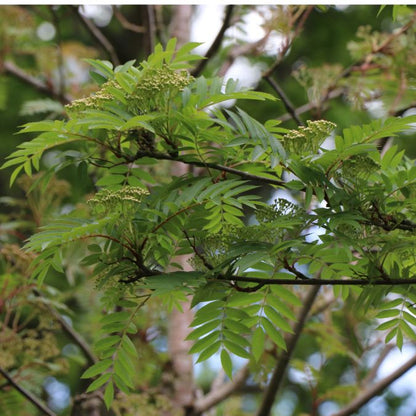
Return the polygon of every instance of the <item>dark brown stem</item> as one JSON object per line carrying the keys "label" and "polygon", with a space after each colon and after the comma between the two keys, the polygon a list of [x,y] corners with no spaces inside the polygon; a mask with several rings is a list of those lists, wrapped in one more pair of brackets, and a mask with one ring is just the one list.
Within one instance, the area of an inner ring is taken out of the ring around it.
{"label": "dark brown stem", "polygon": [[[307,104],[301,106],[295,109],[294,108],[294,113],[297,116],[312,110],[316,108],[316,104],[311,103],[307,103]],[[344,91],[344,89],[342,88],[338,88],[333,90],[328,94],[327,94],[324,101],[328,101],[332,99],[334,99],[342,95]],[[292,114],[291,113],[287,113],[277,118],[278,120],[283,121],[287,121],[293,118]],[[324,103],[322,101],[320,104]]]}
{"label": "dark brown stem", "polygon": [[243,171],[219,164],[194,160],[190,160],[179,157],[173,156],[168,154],[156,152],[142,152],[140,151],[134,156],[130,158],[126,157],[126,161],[133,162],[140,159],[144,157],[148,157],[160,160],[169,160],[200,167],[210,168],[216,170],[233,174],[249,180],[258,181],[269,184],[279,186],[285,186],[285,182],[278,179],[267,178],[248,173]]}
{"label": "dark brown stem", "polygon": [[[86,342],[73,328],[66,320],[65,321],[59,312],[58,312],[52,307],[49,304],[45,303],[45,305],[49,312],[55,320],[59,323],[63,330],[81,349],[84,353],[90,365],[91,365],[98,361],[98,359],[92,351],[89,346]],[[36,288],[33,291],[37,297],[42,297],[42,295]]]}
{"label": "dark brown stem", "polygon": [[274,63],[264,72],[262,77],[266,80],[278,95],[281,99],[291,118],[295,121],[298,126],[304,126],[304,124],[296,112],[294,107],[289,98],[284,91],[277,82],[272,77],[273,73],[281,62],[287,52],[302,29],[307,19],[315,6],[308,6],[301,16],[300,20],[295,30],[292,38],[290,39],[287,37],[280,52],[279,53]]}
{"label": "dark brown stem", "polygon": [[16,382],[13,379],[4,369],[0,367],[0,373],[9,383],[14,388],[19,392],[29,401],[42,412],[47,415],[52,416],[58,416],[44,404],[35,396],[30,392],[21,386]]}
{"label": "dark brown stem", "polygon": [[122,242],[118,239],[104,234],[92,234],[81,238],[94,238],[94,237],[107,239],[112,241],[118,244],[126,249],[135,257],[137,257],[137,253],[136,252],[133,248],[126,244]]}
{"label": "dark brown stem", "polygon": [[298,126],[303,126],[305,125],[296,112],[296,111],[294,107],[289,98],[284,91],[280,86],[274,79],[267,75],[268,76],[264,76],[264,78],[279,96],[288,112],[289,112],[290,116],[294,119]]}
{"label": "dark brown stem", "polygon": [[264,285],[283,285],[306,286],[320,286],[324,285],[333,286],[337,285],[344,286],[395,286],[416,284],[416,278],[404,279],[392,279],[388,280],[382,279],[344,279],[329,279],[309,278],[301,280],[299,279],[269,279],[234,275],[229,277],[221,275],[217,277],[222,280],[229,280],[237,282],[256,283],[261,283]]}
{"label": "dark brown stem", "polygon": [[287,351],[284,351],[279,359],[275,368],[259,409],[256,416],[268,416],[276,396],[284,378],[288,365],[306,321],[309,312],[319,292],[320,286],[317,286],[310,289],[304,301],[304,304],[300,313],[294,329],[294,333],[290,337],[287,343]]}
{"label": "dark brown stem", "polygon": [[201,260],[205,267],[209,270],[213,270],[214,268],[199,251],[196,246],[195,242],[195,238],[193,242],[186,231],[187,230],[183,230],[185,236],[189,244],[192,248],[195,255]]}

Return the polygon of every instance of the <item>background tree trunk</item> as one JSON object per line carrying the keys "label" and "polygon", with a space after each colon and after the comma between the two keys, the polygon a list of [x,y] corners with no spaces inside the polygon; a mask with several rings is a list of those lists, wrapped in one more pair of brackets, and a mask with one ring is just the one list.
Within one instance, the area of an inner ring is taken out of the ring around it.
{"label": "background tree trunk", "polygon": [[[187,414],[187,409],[192,409],[195,395],[195,387],[193,377],[193,365],[192,356],[188,354],[191,342],[184,340],[190,331],[189,327],[193,319],[193,313],[191,309],[191,298],[189,301],[182,304],[183,312],[174,309],[169,317],[168,332],[168,348],[172,364],[174,379],[173,383],[174,395],[173,400],[176,405],[183,408]],[[192,5],[184,5],[180,6],[175,6],[172,11],[172,17],[170,29],[170,35],[177,38],[177,47],[181,46],[190,40],[192,9]],[[172,165],[171,172],[172,176],[182,176],[189,172],[189,167],[181,163],[177,163]],[[190,256],[178,256],[174,261],[188,271],[192,269],[188,262]]]}

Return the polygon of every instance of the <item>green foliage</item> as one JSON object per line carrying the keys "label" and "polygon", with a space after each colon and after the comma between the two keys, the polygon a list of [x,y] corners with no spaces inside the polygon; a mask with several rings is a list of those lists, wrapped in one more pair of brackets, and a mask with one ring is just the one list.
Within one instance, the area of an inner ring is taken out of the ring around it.
{"label": "green foliage", "polygon": [[128,393],[134,386],[133,381],[133,377],[135,373],[133,359],[137,359],[137,351],[128,334],[133,334],[137,333],[137,328],[132,320],[137,309],[137,306],[132,313],[125,311],[111,313],[103,317],[101,321],[102,326],[101,330],[106,335],[95,343],[95,350],[101,359],[86,370],[81,377],[86,378],[92,378],[98,376],[88,387],[87,392],[93,391],[104,386],[104,402],[109,409],[113,401],[114,393],[114,385],[123,392]]}
{"label": "green foliage", "polygon": [[[286,130],[275,119],[262,123],[240,108],[226,109],[221,105],[230,100],[275,100],[270,94],[254,91],[239,91],[237,82],[230,80],[224,85],[220,78],[193,78],[187,71],[198,57],[191,52],[198,44],[188,44],[176,51],[176,40],[170,40],[164,50],[159,44],[148,59],[136,66],[133,60],[114,68],[110,62],[88,59],[94,70],[92,76],[101,88],[89,97],[76,100],[65,107],[68,119],[26,123],[19,133],[36,135],[32,140],[22,143],[2,167],[14,167],[10,183],[23,171],[28,175],[44,169],[56,172],[72,164],[86,163],[98,189],[88,202],[89,208],[75,209],[68,215],[60,215],[29,238],[25,248],[36,255],[31,264],[31,275],[42,288],[51,272],[65,274],[62,264],[66,248],[72,244],[85,245],[84,266],[91,266],[98,286],[103,290],[106,313],[102,320],[101,338],[94,343],[98,361],[84,372],[83,378],[94,378],[87,391],[102,389],[105,405],[110,408],[116,390],[127,393],[136,388],[133,375],[136,347],[130,336],[138,332],[133,317],[149,298],[156,298],[169,307],[192,295],[196,313],[188,339],[194,342],[190,350],[202,362],[218,353],[225,373],[233,378],[233,355],[261,365],[266,350],[286,350],[286,336],[291,333],[303,296],[297,283],[334,283],[334,293],[344,299],[354,298],[362,309],[376,309],[376,319],[386,319],[377,329],[387,331],[386,342],[394,338],[401,349],[405,337],[415,341],[416,314],[414,307],[416,296],[407,284],[416,272],[414,233],[416,226],[416,170],[413,162],[394,146],[380,156],[376,142],[411,129],[416,116],[387,118],[359,126],[350,126],[334,134],[334,149],[323,146],[337,126],[328,120],[314,120],[295,130]],[[200,174],[187,173],[155,179],[153,164],[161,160],[186,164],[200,170]],[[272,203],[263,201],[258,191],[261,186],[290,193],[291,197],[277,197]],[[324,97],[317,97],[317,80],[308,80],[299,72],[298,77],[320,103]],[[191,255],[194,271],[181,270],[176,260],[178,255]],[[44,168],[43,157],[51,149],[58,155]],[[326,68],[335,78],[340,74],[338,68]],[[352,285],[341,289],[335,285],[346,280]],[[332,80],[324,87],[330,91]],[[359,47],[349,45],[358,54]]]}

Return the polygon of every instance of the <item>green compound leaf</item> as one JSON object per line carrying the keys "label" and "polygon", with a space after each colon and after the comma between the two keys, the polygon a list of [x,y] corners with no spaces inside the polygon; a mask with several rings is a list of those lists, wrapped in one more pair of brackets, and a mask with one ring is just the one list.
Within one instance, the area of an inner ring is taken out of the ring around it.
{"label": "green compound leaf", "polygon": [[259,361],[264,351],[265,347],[265,335],[264,330],[259,325],[255,330],[253,334],[252,341],[252,351],[254,358],[257,362]]}
{"label": "green compound leaf", "polygon": [[111,367],[113,363],[113,359],[104,359],[106,360],[99,361],[87,369],[81,376],[81,378],[90,378],[94,377],[99,374],[103,373],[103,372]]}
{"label": "green compound leaf", "polygon": [[104,402],[106,406],[107,409],[110,409],[112,403],[114,398],[114,388],[112,380],[110,380],[106,386],[104,393]]}
{"label": "green compound leaf", "polygon": [[229,354],[226,349],[222,349],[220,357],[222,366],[226,375],[231,379],[232,379],[232,372],[233,366],[231,358]]}

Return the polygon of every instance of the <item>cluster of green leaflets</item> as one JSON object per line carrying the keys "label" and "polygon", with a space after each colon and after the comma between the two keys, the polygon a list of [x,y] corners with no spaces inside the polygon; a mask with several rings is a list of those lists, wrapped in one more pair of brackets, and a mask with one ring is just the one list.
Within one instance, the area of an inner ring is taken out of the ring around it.
{"label": "cluster of green leaflets", "polygon": [[[352,126],[334,135],[335,125],[327,120],[309,121],[307,126],[291,131],[282,128],[276,119],[261,123],[239,108],[223,109],[217,105],[231,99],[274,100],[271,95],[254,91],[239,91],[237,82],[230,80],[224,85],[222,79],[191,78],[186,71],[200,57],[191,53],[197,44],[187,44],[177,51],[172,39],[164,50],[159,45],[153,54],[138,66],[131,62],[115,68],[108,62],[92,60],[94,78],[102,87],[95,94],[67,106],[68,120],[34,122],[24,125],[20,133],[37,133],[35,138],[20,145],[2,167],[14,167],[11,182],[23,171],[27,174],[43,169],[42,156],[53,147],[57,155],[45,178],[69,165],[84,163],[98,171],[97,186],[102,189],[89,201],[93,209],[86,219],[75,211],[46,226],[31,238],[26,247],[38,254],[33,264],[33,275],[41,285],[51,267],[63,273],[60,262],[64,245],[92,239],[84,263],[94,266],[99,285],[116,294],[112,299],[122,310],[103,317],[103,336],[95,346],[101,360],[84,373],[84,377],[97,377],[88,390],[105,387],[104,397],[107,405],[111,404],[115,387],[127,392],[132,386],[131,361],[136,353],[129,336],[136,331],[133,321],[143,297],[158,296],[169,304],[176,304],[188,294],[193,294],[193,306],[198,307],[189,339],[195,341],[191,351],[202,361],[219,352],[227,376],[233,375],[232,354],[258,362],[267,346],[285,349],[285,334],[291,332],[296,310],[301,304],[302,292],[295,283],[309,279],[362,281],[362,287],[351,293],[349,286],[335,286],[335,292],[345,297],[355,295],[361,308],[377,305],[380,318],[388,318],[379,328],[389,330],[387,339],[395,338],[401,347],[404,335],[416,340],[412,325],[416,324],[415,290],[405,284],[395,289],[390,286],[372,286],[371,282],[383,279],[411,279],[416,269],[416,255],[413,237],[416,226],[416,167],[394,145],[381,157],[375,141],[401,133],[416,121],[416,117],[377,120],[366,126]],[[159,160],[177,161],[202,169],[199,176],[187,175],[156,180],[149,169]],[[260,186],[285,188],[297,203],[280,199],[271,204],[262,201],[258,193]],[[194,272],[171,271],[176,257],[182,254],[193,255]],[[335,148],[328,151],[321,145],[333,133]],[[137,298],[138,302],[124,300],[125,293]],[[317,226],[321,231],[320,237],[310,238]],[[290,287],[283,286],[280,281],[293,282]]]}

